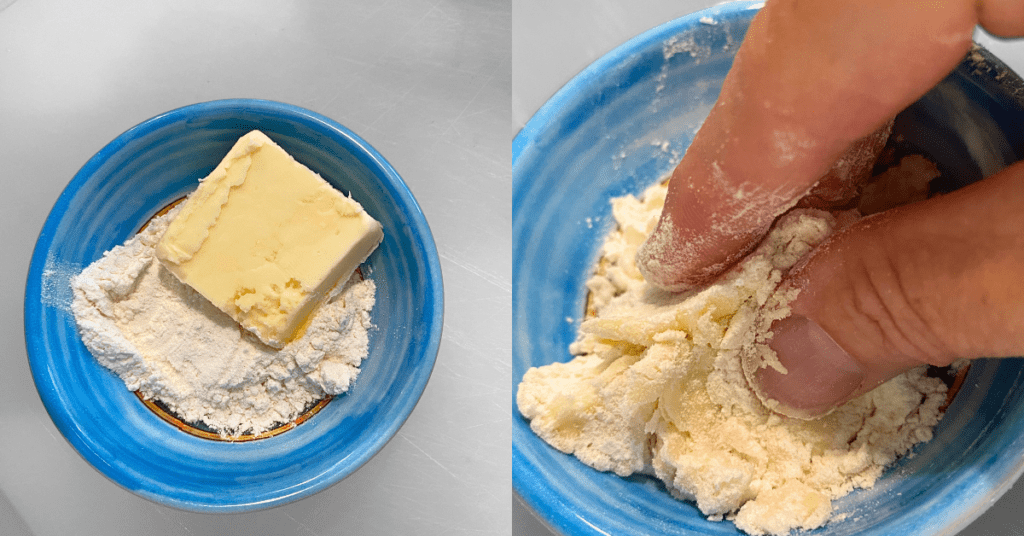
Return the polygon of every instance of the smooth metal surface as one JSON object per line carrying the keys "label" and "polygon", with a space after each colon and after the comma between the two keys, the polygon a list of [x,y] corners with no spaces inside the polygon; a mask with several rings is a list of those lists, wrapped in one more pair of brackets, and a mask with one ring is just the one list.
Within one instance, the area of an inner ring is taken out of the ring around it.
{"label": "smooth metal surface", "polygon": [[[384,534],[450,535],[507,534],[510,526],[509,396],[510,316],[510,4],[505,0],[464,2],[433,0],[310,2],[134,2],[107,0],[89,3],[23,0],[0,3],[0,177],[0,227],[5,251],[0,257],[0,333],[6,343],[0,357],[0,533],[6,536],[181,534],[367,535]],[[254,513],[221,515],[188,513],[144,500],[110,482],[75,453],[46,415],[29,374],[22,323],[23,294],[31,250],[48,211],[72,176],[95,152],[126,129],[157,114],[191,103],[233,97],[264,98],[303,106],[344,124],[377,148],[399,172],[422,206],[439,250],[446,293],[445,328],[435,368],[421,400],[406,423],[378,455],[344,481],[301,501]]]}

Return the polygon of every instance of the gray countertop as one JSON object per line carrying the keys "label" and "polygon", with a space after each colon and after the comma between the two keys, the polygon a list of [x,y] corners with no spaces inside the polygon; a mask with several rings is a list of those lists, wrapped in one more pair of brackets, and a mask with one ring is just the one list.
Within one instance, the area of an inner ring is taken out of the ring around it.
{"label": "gray countertop", "polygon": [[[7,343],[0,359],[0,533],[6,536],[236,534],[311,535],[476,535],[509,533],[511,497],[509,411],[511,253],[510,248],[510,3],[506,0],[464,2],[437,0],[278,2],[260,0],[211,2],[186,0],[175,2],[0,0],[0,176],[6,190],[0,198],[0,226],[5,252],[0,256],[2,336]],[[433,232],[441,260],[446,300],[443,336],[432,377],[408,421],[382,451],[347,479],[302,501],[254,513],[223,515],[189,513],[149,502],[115,485],[77,455],[51,422],[35,390],[27,363],[22,316],[25,278],[33,245],[51,206],[70,179],[93,154],[126,129],[157,114],[195,102],[234,97],[268,98],[308,108],[338,121],[372,144],[398,171],[420,203]]]}
{"label": "gray countertop", "polygon": [[[2,335],[8,342],[0,365],[0,534],[5,536],[183,534],[359,535],[364,534],[470,535],[485,534],[551,535],[511,493],[509,413],[510,386],[511,177],[509,147],[512,136],[547,98],[590,62],[629,38],[670,19],[718,3],[704,0],[652,0],[642,3],[602,0],[451,0],[280,2],[267,1],[171,2],[0,0],[0,177],[7,189],[0,199],[0,227],[7,252],[0,258]],[[304,107],[337,120],[371,143],[396,167],[421,205],[438,244],[445,286],[446,307],[443,338],[432,377],[409,420],[379,454],[344,481],[301,501],[255,513],[222,515],[190,513],[152,503],[118,487],[80,458],[54,427],[38,398],[28,368],[22,321],[24,284],[32,248],[50,207],[69,180],[92,155],[124,130],[161,112],[192,103],[230,97],[268,98]],[[1018,534],[1024,487],[1017,485],[963,533],[975,535]],[[1024,72],[1022,45],[978,38],[1019,72]]]}
{"label": "gray countertop", "polygon": [[[562,0],[555,2],[540,0],[515,0],[513,12],[512,113],[516,130],[523,127],[536,110],[576,74],[604,54],[632,37],[669,20],[722,3],[714,0],[649,0],[641,3],[624,0]],[[963,530],[961,534],[975,536],[1003,536],[1024,534],[1024,483],[1019,482],[980,518]],[[1009,41],[997,39],[978,31],[974,39],[986,47],[1016,72],[1024,75],[1024,40]],[[518,536],[552,536],[556,534],[543,526],[516,495],[513,500],[513,535]]]}

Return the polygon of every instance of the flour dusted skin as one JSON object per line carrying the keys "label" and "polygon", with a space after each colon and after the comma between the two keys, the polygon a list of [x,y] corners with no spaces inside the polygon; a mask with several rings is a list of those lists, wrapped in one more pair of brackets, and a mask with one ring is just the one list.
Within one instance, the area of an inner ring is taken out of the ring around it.
{"label": "flour dusted skin", "polygon": [[729,519],[750,535],[784,535],[795,529],[813,529],[826,523],[832,512],[831,501],[858,488],[872,487],[885,468],[919,442],[930,440],[948,389],[942,381],[926,376],[923,368],[906,373],[815,421],[790,419],[768,411],[748,388],[741,366],[741,353],[774,356],[766,342],[770,323],[789,314],[788,304],[796,294],[776,290],[784,274],[840,224],[827,212],[800,209],[783,216],[758,250],[712,285],[696,293],[669,294],[646,284],[633,262],[636,250],[655,225],[663,204],[666,186],[656,185],[640,199],[629,196],[612,201],[617,227],[607,238],[597,272],[588,282],[593,316],[581,323],[577,339],[570,347],[574,360],[528,369],[517,392],[517,405],[535,433],[549,444],[595,468],[623,476],[647,472],[660,478],[675,497],[693,502],[711,520]]}
{"label": "flour dusted skin", "polygon": [[129,390],[140,392],[147,399],[158,399],[186,421],[201,421],[224,436],[237,436],[247,432],[259,434],[276,424],[294,420],[306,406],[326,396],[346,392],[359,372],[359,366],[367,354],[370,312],[376,300],[373,280],[364,280],[357,274],[334,289],[330,298],[311,318],[303,334],[280,350],[265,345],[199,294],[172,275],[154,257],[154,246],[177,211],[153,219],[143,231],[105,254],[72,280],[72,309],[83,341],[98,362],[118,375]]}

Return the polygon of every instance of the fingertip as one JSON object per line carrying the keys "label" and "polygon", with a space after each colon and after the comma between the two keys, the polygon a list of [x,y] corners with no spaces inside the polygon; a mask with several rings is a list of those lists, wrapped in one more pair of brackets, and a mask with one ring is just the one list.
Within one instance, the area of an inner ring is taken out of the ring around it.
{"label": "fingertip", "polygon": [[655,229],[638,249],[636,259],[636,265],[647,282],[664,290],[678,292],[691,289],[702,283],[690,276],[692,263],[687,251],[689,244],[678,237],[670,215],[666,213],[662,217]]}
{"label": "fingertip", "polygon": [[671,229],[665,229],[672,226],[671,219],[663,214],[654,230],[638,248],[636,256],[636,265],[646,281],[660,288],[671,290],[679,278],[680,267],[669,261],[678,256],[674,250],[680,247]]}
{"label": "fingertip", "polygon": [[727,239],[710,230],[697,230],[708,227],[705,223],[690,217],[695,222],[685,227],[677,225],[670,211],[665,210],[655,229],[638,249],[635,261],[638,268],[647,282],[663,290],[677,292],[703,287],[725,272],[751,251],[757,244],[758,235],[747,239]]}

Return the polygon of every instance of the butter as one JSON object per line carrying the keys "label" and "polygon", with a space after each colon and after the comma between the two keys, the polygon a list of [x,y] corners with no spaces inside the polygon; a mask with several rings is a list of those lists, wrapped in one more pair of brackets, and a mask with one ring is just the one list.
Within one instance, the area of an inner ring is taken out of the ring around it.
{"label": "butter", "polygon": [[297,161],[260,131],[252,131],[238,140],[226,156],[189,197],[156,246],[156,257],[169,271],[270,346],[281,349],[291,339],[339,281],[345,281],[383,240],[382,226],[364,211],[359,203],[337,191],[321,177]]}

